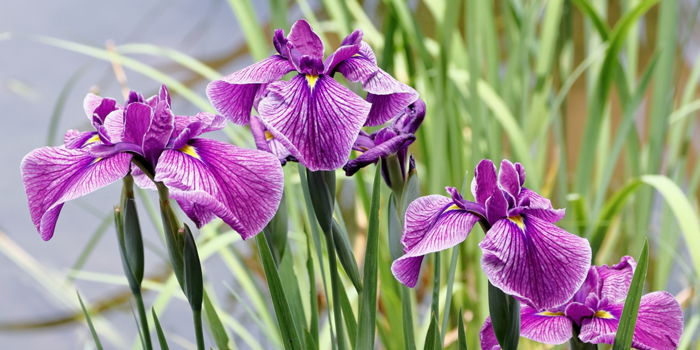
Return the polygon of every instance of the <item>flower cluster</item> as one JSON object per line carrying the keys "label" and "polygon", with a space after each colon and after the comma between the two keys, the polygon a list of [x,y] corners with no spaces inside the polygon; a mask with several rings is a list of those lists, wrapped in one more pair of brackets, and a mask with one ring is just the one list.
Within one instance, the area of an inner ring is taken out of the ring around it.
{"label": "flower cluster", "polygon": [[446,188],[452,198],[436,195],[421,197],[410,204],[407,209],[403,234],[401,242],[404,246],[404,255],[393,263],[392,270],[396,278],[409,287],[414,287],[417,281],[423,256],[429,253],[447,249],[463,242],[478,221],[486,228],[486,236],[479,244],[483,253],[481,261],[483,269],[492,284],[506,293],[531,303],[539,308],[556,306],[566,302],[581,285],[586,277],[591,258],[591,248],[586,240],[558,228],[553,224],[564,216],[564,210],[553,209],[550,202],[533,191],[524,187],[525,171],[521,164],[504,160],[497,175],[495,165],[489,160],[482,160],[477,167],[471,188],[476,202],[465,200],[455,188]]}
{"label": "flower cluster", "polygon": [[[562,344],[570,340],[575,327],[580,341],[593,344],[605,343],[613,344],[626,297],[637,264],[632,257],[626,256],[621,259],[620,263],[612,266],[591,266],[585,282],[569,301],[554,308],[537,308],[526,302],[521,304],[521,336],[546,344]],[[683,331],[683,317],[681,307],[672,295],[664,291],[647,294],[642,296],[631,347],[638,349],[672,350],[678,346]],[[480,333],[482,350],[496,350],[500,349],[494,333],[490,318],[488,317]]]}
{"label": "flower cluster", "polygon": [[117,104],[115,100],[88,94],[84,103],[84,109],[96,131],[81,132],[70,129],[66,134],[63,146],[40,148],[29,153],[22,161],[21,169],[33,222],[44,240],[49,240],[53,235],[58,216],[64,203],[99,189],[131,173],[139,187],[155,189],[155,182],[164,184],[186,214],[200,227],[219,216],[246,239],[261,231],[274,215],[281,201],[283,188],[283,173],[278,160],[269,153],[241,148],[223,142],[197,137],[204,133],[225,127],[225,120],[220,116],[202,112],[194,116],[175,116],[170,109],[170,97],[166,87],[162,85],[159,94],[148,99],[132,91],[124,106]]}

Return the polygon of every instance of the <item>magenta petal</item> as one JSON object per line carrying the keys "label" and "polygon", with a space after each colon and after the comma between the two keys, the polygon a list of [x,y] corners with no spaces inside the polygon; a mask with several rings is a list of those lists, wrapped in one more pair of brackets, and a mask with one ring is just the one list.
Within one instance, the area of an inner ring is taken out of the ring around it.
{"label": "magenta petal", "polygon": [[68,130],[64,136],[64,146],[69,149],[74,149],[81,148],[88,144],[90,139],[97,135],[97,133],[93,131],[79,132],[81,131],[74,130],[70,129],[72,130]]}
{"label": "magenta petal", "polygon": [[493,193],[486,201],[485,207],[486,211],[486,215],[488,222],[492,225],[499,220],[508,216],[508,204],[502,190],[498,188],[495,188]]}
{"label": "magenta petal", "polygon": [[346,172],[346,176],[351,176],[360,169],[370,164],[373,164],[377,162],[381,159],[397,153],[401,149],[406,148],[415,141],[416,137],[412,134],[402,134],[385,141],[368,150],[356,158],[348,162],[343,168]]}
{"label": "magenta petal", "polygon": [[359,51],[360,45],[349,45],[339,47],[334,53],[327,57],[324,63],[324,74],[331,74],[335,67],[343,61],[352,57]]}
{"label": "magenta petal", "polygon": [[69,149],[62,147],[44,147],[30,152],[23,160],[21,164],[22,177],[29,203],[31,217],[38,231],[44,240],[49,240],[53,235],[57,219],[63,205],[66,201],[74,199],[94,191],[120,179],[128,173],[131,158],[131,154],[119,154],[111,158],[101,159],[91,156],[86,149]]}
{"label": "magenta petal", "polygon": [[193,139],[182,150],[165,150],[159,159],[156,169],[156,181],[162,181],[170,190],[171,197],[177,200],[194,222],[200,227],[216,216],[221,218],[245,239],[252,237],[261,231],[274,215],[280,203],[283,189],[283,174],[279,159],[266,152],[241,148],[223,142],[205,139]]}
{"label": "magenta petal", "polygon": [[312,171],[325,170],[334,170],[343,166],[347,160],[355,140],[369,112],[370,104],[328,76],[322,75],[314,78],[298,75],[288,82],[281,81],[268,85],[269,94],[260,102],[259,111],[263,123],[270,133],[279,141],[304,165]]}
{"label": "magenta petal", "polygon": [[[158,158],[170,139],[174,129],[174,116],[168,106],[166,101],[160,101],[156,107],[149,127],[143,139],[143,153],[146,159],[152,164],[156,164]],[[161,93],[161,95],[165,94],[164,98],[170,98],[163,86]],[[165,93],[162,92],[164,89]]]}
{"label": "magenta petal", "polygon": [[144,136],[148,130],[153,116],[153,109],[147,104],[139,102],[134,102],[127,106],[124,113],[124,135],[122,141],[142,146],[143,144]]}
{"label": "magenta petal", "polygon": [[113,143],[117,143],[122,141],[123,134],[124,130],[124,110],[119,109],[112,112],[107,115],[104,122],[104,126],[106,130],[110,140]]}
{"label": "magenta petal", "polygon": [[527,209],[525,209],[525,213],[534,216],[551,223],[557,222],[565,216],[566,210],[564,209],[553,209],[550,200],[541,196],[535,192],[529,189],[522,187],[517,202],[520,203],[526,199],[530,201]]}
{"label": "magenta petal", "polygon": [[83,103],[83,107],[87,117],[92,122],[93,118],[93,114],[95,110],[102,102],[103,98],[92,93],[88,93],[84,99]]}
{"label": "magenta petal", "polygon": [[172,135],[178,135],[186,128],[190,128],[190,138],[194,138],[204,133],[223,129],[226,125],[226,119],[219,115],[205,112],[201,112],[194,116],[174,116],[175,128]]}
{"label": "magenta petal", "polygon": [[502,160],[498,175],[498,182],[501,188],[509,194],[515,199],[519,198],[520,190],[521,186],[520,185],[519,175],[514,165],[507,159]]}
{"label": "magenta petal", "polygon": [[404,255],[392,263],[392,271],[397,280],[412,288],[416,284],[422,258],[424,255],[450,248],[464,241],[478,220],[478,216],[457,208],[451,208],[451,199],[438,195],[434,195],[419,198],[411,203],[407,209],[404,230],[401,242],[404,246]]}
{"label": "magenta petal", "polygon": [[240,125],[244,125],[248,124],[255,97],[259,89],[264,87],[263,85],[279,80],[295,68],[287,61],[287,59],[279,55],[274,55],[261,61],[218,80],[212,82],[207,86],[206,93],[214,108],[225,117],[234,123]]}
{"label": "magenta petal", "polygon": [[483,253],[481,261],[483,270],[493,285],[507,293],[528,301],[536,309],[552,308],[566,303],[582,285],[588,273],[591,259],[591,249],[588,241],[565,231],[536,217],[524,216],[499,220],[493,225],[479,245]]}
{"label": "magenta petal", "polygon": [[303,55],[309,56],[322,59],[324,54],[324,46],[322,41],[318,35],[313,30],[306,20],[300,19],[291,28],[287,38],[288,42],[292,44],[294,49]]}
{"label": "magenta petal", "polygon": [[132,164],[131,169],[131,174],[134,180],[134,183],[139,187],[143,189],[157,190],[155,183],[139,169],[136,165]]}
{"label": "magenta petal", "polygon": [[545,312],[539,312],[535,309],[524,304],[521,304],[521,336],[545,344],[562,344],[568,341],[572,335],[572,321],[564,315],[559,313]]}
{"label": "magenta petal", "polygon": [[497,186],[497,181],[496,168],[492,161],[485,158],[484,160],[480,161],[475,170],[474,177],[471,186],[472,193],[478,203],[485,207],[486,201],[493,193]]}
{"label": "magenta petal", "polygon": [[640,308],[633,338],[632,347],[643,350],[652,349],[669,350],[677,348],[682,335],[684,323],[682,310],[679,304],[673,296],[666,292],[662,291],[646,294],[641,299]]}
{"label": "magenta petal", "polygon": [[629,256],[625,256],[621,258],[620,263],[609,267],[607,265],[599,266],[594,266],[599,276],[598,289],[597,291],[600,298],[607,298],[610,303],[616,303],[623,302],[626,298],[634,273],[636,266],[635,260]]}
{"label": "magenta petal", "polygon": [[480,332],[480,344],[482,350],[500,350],[501,348],[496,337],[494,332],[492,323],[489,316],[488,316]]}

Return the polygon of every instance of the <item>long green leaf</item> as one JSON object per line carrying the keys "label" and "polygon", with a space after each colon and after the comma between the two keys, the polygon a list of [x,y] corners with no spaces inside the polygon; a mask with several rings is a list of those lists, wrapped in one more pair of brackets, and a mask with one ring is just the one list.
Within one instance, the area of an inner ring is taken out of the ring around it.
{"label": "long green leaf", "polygon": [[268,284],[277,318],[285,349],[290,350],[302,350],[301,342],[296,330],[294,319],[289,306],[282,284],[281,280],[275,267],[273,259],[267,242],[263,236],[257,234],[256,241]]}
{"label": "long green leaf", "polygon": [[637,263],[637,266],[628,292],[620,319],[613,346],[613,350],[625,350],[631,348],[638,313],[648,266],[648,243],[646,239]]}
{"label": "long green leaf", "polygon": [[440,340],[440,332],[438,326],[437,316],[432,312],[431,322],[426,335],[426,339],[424,345],[424,350],[443,350],[442,344]]}
{"label": "long green leaf", "polygon": [[520,303],[516,299],[500,290],[489,282],[488,285],[488,297],[489,311],[495,335],[503,350],[515,350],[518,348],[520,329]]}
{"label": "long green leaf", "polygon": [[154,308],[153,310],[152,308],[152,315],[157,333],[161,350],[169,350],[169,346],[168,346],[166,338],[162,329],[156,313]]}
{"label": "long green leaf", "polygon": [[377,169],[374,177],[369,217],[369,223],[363,271],[363,289],[359,303],[358,316],[358,323],[357,338],[355,342],[355,349],[374,349],[375,330],[376,324],[378,268],[379,236],[380,179],[381,170]]}
{"label": "long green leaf", "polygon": [[249,0],[229,0],[228,2],[233,12],[237,19],[239,24],[242,28],[245,35],[249,50],[254,60],[258,61],[266,58],[269,54],[264,34],[257,20],[257,16],[253,9],[252,4]]}
{"label": "long green leaf", "polygon": [[86,309],[80,296],[79,292],[76,290],[77,295],[83,312],[96,345],[98,349],[98,350],[102,350],[103,348],[100,341],[89,314]]}
{"label": "long green leaf", "polygon": [[344,288],[340,288],[340,302],[342,310],[344,321],[349,339],[351,343],[351,348],[355,349],[356,340],[357,336],[357,325],[350,301],[346,291]]}
{"label": "long green leaf", "polygon": [[205,319],[206,323],[217,346],[219,350],[228,349],[229,338],[227,333],[205,289],[203,296],[203,306]]}
{"label": "long green leaf", "polygon": [[462,308],[460,307],[459,313],[458,316],[458,350],[468,350],[467,341],[465,331]]}

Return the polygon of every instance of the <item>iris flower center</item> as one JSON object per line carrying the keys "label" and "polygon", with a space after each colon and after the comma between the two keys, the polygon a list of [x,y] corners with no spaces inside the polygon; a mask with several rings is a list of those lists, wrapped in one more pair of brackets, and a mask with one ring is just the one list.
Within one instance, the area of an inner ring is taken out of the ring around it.
{"label": "iris flower center", "polygon": [[594,316],[595,317],[607,319],[610,319],[615,318],[608,312],[603,310],[599,310],[598,312],[597,310]]}
{"label": "iris flower center", "polygon": [[178,150],[193,157],[201,160],[194,147],[191,146],[187,144],[182,147]]}
{"label": "iris flower center", "polygon": [[512,216],[508,217],[508,219],[517,225],[520,229],[524,231],[524,224],[522,216],[518,215],[514,216]]}
{"label": "iris flower center", "polygon": [[269,141],[273,139],[274,137],[270,132],[266,130],[265,133],[265,137],[266,141]]}
{"label": "iris flower center", "polygon": [[564,316],[566,315],[562,312],[558,312],[542,311],[544,312],[540,312],[539,315],[546,316],[554,317],[555,316]]}
{"label": "iris flower center", "polygon": [[318,75],[312,75],[309,74],[305,75],[307,82],[310,88],[313,89],[318,79]]}

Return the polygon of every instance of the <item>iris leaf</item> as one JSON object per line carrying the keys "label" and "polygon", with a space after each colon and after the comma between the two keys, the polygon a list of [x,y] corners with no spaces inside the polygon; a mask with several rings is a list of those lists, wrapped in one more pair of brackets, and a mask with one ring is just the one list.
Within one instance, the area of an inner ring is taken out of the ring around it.
{"label": "iris leaf", "polygon": [[631,348],[638,313],[648,266],[648,243],[646,239],[639,257],[632,281],[627,296],[620,319],[613,346],[613,350],[625,350]]}
{"label": "iris leaf", "polygon": [[79,292],[76,290],[77,295],[83,312],[96,345],[96,346],[98,350],[102,350],[103,348],[100,341],[89,314],[86,309],[80,296]]}
{"label": "iris leaf", "polygon": [[257,234],[256,241],[271,295],[280,331],[282,335],[283,343],[286,350],[302,350],[301,342],[296,330],[294,319],[291,312],[280,277],[274,265],[274,261],[271,254],[270,249],[264,237]]}
{"label": "iris leaf", "polygon": [[212,337],[220,350],[228,349],[229,338],[227,333],[205,289],[203,296],[203,300],[204,312],[205,320],[211,332]]}
{"label": "iris leaf", "polygon": [[437,317],[435,313],[432,313],[430,325],[427,332],[425,341],[424,350],[443,350],[442,344],[440,341],[440,330],[439,332]]}
{"label": "iris leaf", "polygon": [[168,346],[166,338],[162,329],[156,313],[154,308],[153,310],[152,308],[152,315],[157,333],[161,350],[169,350],[169,346]]}
{"label": "iris leaf", "polygon": [[457,330],[458,334],[458,350],[468,350],[467,342],[463,317],[463,311],[461,307],[460,308],[458,316],[458,326]]}
{"label": "iris leaf", "polygon": [[491,319],[496,337],[503,350],[515,350],[518,348],[520,329],[520,304],[516,299],[500,290],[489,282],[488,285],[488,300]]}
{"label": "iris leaf", "polygon": [[355,349],[374,349],[375,330],[376,326],[378,269],[379,247],[379,220],[380,194],[380,171],[377,169],[374,177],[369,216],[369,223],[363,270],[363,290],[360,297],[358,311],[358,324],[357,337],[355,343]]}

